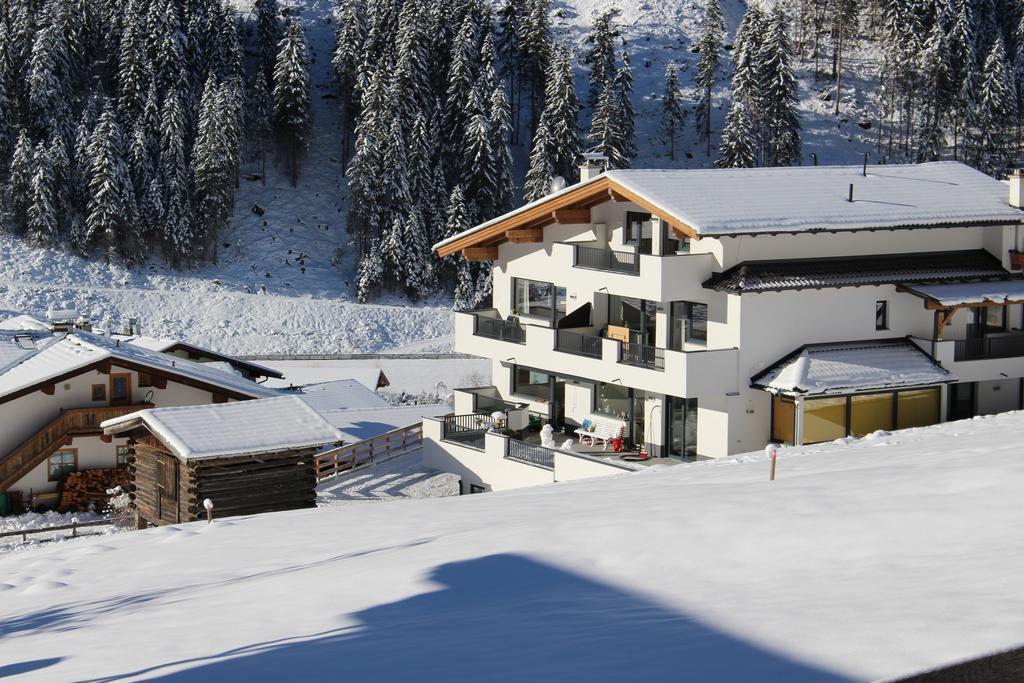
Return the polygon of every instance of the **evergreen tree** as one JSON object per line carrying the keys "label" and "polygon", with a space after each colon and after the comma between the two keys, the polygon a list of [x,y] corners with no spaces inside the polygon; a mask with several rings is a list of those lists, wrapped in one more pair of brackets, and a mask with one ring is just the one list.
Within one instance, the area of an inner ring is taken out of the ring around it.
{"label": "evergreen tree", "polygon": [[521,52],[523,59],[523,74],[529,84],[530,92],[530,130],[535,134],[538,127],[540,114],[543,108],[547,77],[550,69],[549,64],[555,51],[552,46],[549,10],[550,0],[527,0],[528,8],[525,12],[525,19],[522,23]]}
{"label": "evergreen tree", "polygon": [[589,80],[589,104],[595,109],[607,83],[613,80],[616,74],[615,43],[619,33],[615,25],[615,19],[621,12],[616,8],[611,8],[602,12],[596,17],[593,28],[587,39],[589,46],[584,55],[584,63],[590,65]]}
{"label": "evergreen tree", "polygon": [[290,169],[291,185],[296,187],[298,178],[298,160],[305,146],[311,123],[311,108],[308,66],[308,53],[302,26],[296,21],[292,20],[287,23],[284,37],[281,41],[274,71],[274,117],[276,129]]}
{"label": "evergreen tree", "polygon": [[922,104],[918,114],[916,153],[916,162],[934,161],[939,159],[945,135],[943,126],[946,119],[946,111],[954,94],[951,87],[949,67],[949,54],[942,25],[937,21],[933,26],[921,57],[921,88],[920,99]]}
{"label": "evergreen tree", "polygon": [[475,69],[480,55],[476,47],[476,29],[472,15],[467,15],[456,35],[451,54],[451,65],[448,72],[445,106],[446,148],[454,153],[459,149],[469,123],[472,117],[480,112],[479,107],[471,108],[467,106],[472,100],[476,77]]}
{"label": "evergreen tree", "polygon": [[191,252],[194,236],[191,223],[186,145],[186,130],[179,97],[176,90],[172,88],[165,99],[161,124],[161,140],[160,151],[161,179],[165,195],[162,202],[165,213],[163,221],[165,242],[168,247],[172,260],[176,262],[181,257],[186,256]]}
{"label": "evergreen tree", "polygon": [[572,69],[567,55],[560,49],[552,59],[549,68],[544,107],[541,124],[545,126],[550,137],[550,146],[547,152],[550,158],[553,172],[568,180],[573,176],[581,153],[579,137],[579,119],[580,105],[574,86]]}
{"label": "evergreen tree", "polygon": [[734,99],[725,120],[717,165],[724,168],[749,168],[757,165],[757,155],[753,124],[747,109],[747,104],[742,100]]}
{"label": "evergreen tree", "polygon": [[133,239],[134,217],[134,202],[128,173],[124,163],[120,129],[112,110],[109,106],[101,115],[88,149],[91,162],[89,211],[86,220],[86,244],[101,243],[109,260],[120,254],[130,265],[136,246]]}
{"label": "evergreen tree", "polygon": [[18,136],[10,166],[9,182],[12,216],[16,228],[20,230],[25,227],[28,219],[28,211],[34,173],[34,153],[31,140],[26,129],[21,129]]}
{"label": "evergreen tree", "polygon": [[696,48],[700,55],[696,79],[698,86],[702,89],[700,101],[697,108],[700,133],[705,143],[707,156],[711,157],[711,128],[712,92],[720,65],[721,53],[725,36],[725,24],[718,0],[706,0],[705,9],[700,26]]}
{"label": "evergreen tree", "polygon": [[266,186],[266,154],[272,131],[270,103],[270,98],[266,81],[261,73],[256,73],[251,79],[247,110],[248,133],[260,164],[261,183]]}
{"label": "evergreen tree", "polygon": [[[470,310],[475,307],[476,293],[476,285],[471,263],[461,256],[453,255],[445,258],[444,263],[450,268],[454,268],[455,283],[454,300],[454,310]],[[455,185],[448,200],[447,219],[445,230],[445,238],[450,238],[468,229],[472,226],[462,186]]]}
{"label": "evergreen tree", "polygon": [[996,36],[985,62],[980,93],[978,122],[979,132],[975,162],[980,169],[991,175],[996,175],[1003,170],[1013,155],[1012,137],[1011,130],[1017,119],[1017,105],[1014,85],[1007,65],[1004,44],[1001,36]]}
{"label": "evergreen tree", "polygon": [[662,100],[662,108],[661,129],[668,143],[670,159],[674,161],[676,157],[676,143],[679,131],[682,127],[684,116],[680,102],[677,70],[674,62],[669,62],[666,68],[665,83],[665,88]]}
{"label": "evergreen tree", "polygon": [[635,109],[632,102],[633,84],[632,72],[628,53],[624,48],[621,58],[621,64],[616,73],[615,84],[617,103],[616,113],[617,119],[616,127],[618,128],[620,136],[619,145],[625,161],[622,167],[629,167],[629,160],[636,156],[637,151],[634,140],[635,132]]}
{"label": "evergreen tree", "polygon": [[35,171],[31,183],[31,197],[28,209],[27,237],[31,243],[41,246],[53,246],[58,244],[58,217],[55,202],[55,181],[49,149],[41,142],[36,148],[34,158]]}
{"label": "evergreen tree", "polygon": [[549,194],[555,171],[553,152],[554,148],[554,142],[543,116],[534,138],[524,190],[526,202],[533,202]]}
{"label": "evergreen tree", "polygon": [[512,209],[514,197],[513,163],[509,142],[511,135],[511,115],[509,103],[501,87],[496,87],[492,93],[490,103],[490,118],[491,138],[490,143],[494,176],[493,207],[493,216],[487,216],[488,219],[504,213]]}
{"label": "evergreen tree", "polygon": [[360,259],[357,278],[357,302],[366,303],[378,291],[383,275],[383,262],[381,256],[381,250],[378,242],[375,238]]}
{"label": "evergreen tree", "polygon": [[796,112],[797,94],[797,83],[791,67],[792,54],[788,36],[787,20],[781,8],[777,6],[772,13],[762,59],[762,81],[766,87],[764,95],[764,122],[766,142],[765,165],[774,166],[791,165],[800,161],[800,123]]}
{"label": "evergreen tree", "polygon": [[595,107],[589,139],[593,144],[592,150],[603,154],[607,160],[609,169],[628,167],[628,159],[621,147],[623,135],[619,125],[619,118],[613,81],[607,81]]}
{"label": "evergreen tree", "polygon": [[125,32],[121,42],[118,79],[119,95],[119,111],[125,123],[132,124],[141,115],[146,105],[152,76],[148,67],[148,57],[145,50],[146,42],[134,0],[128,3]]}
{"label": "evergreen tree", "polygon": [[194,197],[196,204],[197,233],[213,245],[213,262],[217,263],[217,246],[219,233],[225,228],[230,215],[233,170],[231,164],[229,133],[227,129],[225,112],[221,90],[211,77],[207,82],[202,98],[197,136],[193,150],[192,170],[194,181]]}
{"label": "evergreen tree", "polygon": [[256,22],[256,44],[258,56],[259,69],[265,81],[270,83],[273,79],[279,40],[281,40],[281,33],[279,21],[280,12],[278,6],[277,0],[254,0],[253,6]]}
{"label": "evergreen tree", "polygon": [[39,137],[47,137],[51,131],[65,135],[70,133],[69,91],[70,86],[69,65],[66,43],[59,27],[51,22],[41,27],[36,34],[32,46],[27,79],[29,108],[31,113],[32,128]]}

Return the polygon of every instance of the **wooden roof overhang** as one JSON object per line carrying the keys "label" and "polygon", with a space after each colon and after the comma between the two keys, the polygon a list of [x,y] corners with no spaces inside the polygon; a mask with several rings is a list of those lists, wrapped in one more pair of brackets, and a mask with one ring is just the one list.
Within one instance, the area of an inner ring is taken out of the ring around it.
{"label": "wooden roof overhang", "polygon": [[[118,358],[105,358],[0,396],[0,404],[6,403],[37,391],[52,395],[56,385],[91,371],[96,371],[102,374],[110,374],[113,367],[149,374],[157,382],[153,384],[155,388],[165,388],[168,379],[178,383],[215,394],[238,400],[254,399],[253,395],[243,393],[230,388],[213,384],[168,370],[150,366]],[[157,385],[163,383],[163,387]]]}
{"label": "wooden roof overhang", "polygon": [[505,242],[518,243],[534,243],[543,241],[543,227],[553,224],[574,224],[590,222],[590,208],[607,201],[622,202],[631,202],[643,208],[669,225],[674,232],[683,237],[699,239],[699,235],[693,227],[644,198],[605,176],[601,176],[596,179],[579,185],[506,215],[477,230],[470,232],[437,247],[436,252],[440,258],[460,253],[470,261],[485,261],[498,259],[498,245]]}
{"label": "wooden roof overhang", "polygon": [[961,309],[980,308],[1024,303],[1024,298],[1007,298],[996,301],[988,300],[965,302],[953,304],[945,304],[940,300],[925,293],[914,289],[908,285],[897,285],[896,291],[913,295],[922,299],[925,309],[934,311],[933,334],[933,339],[937,341],[942,339],[943,330],[951,323],[956,312]]}

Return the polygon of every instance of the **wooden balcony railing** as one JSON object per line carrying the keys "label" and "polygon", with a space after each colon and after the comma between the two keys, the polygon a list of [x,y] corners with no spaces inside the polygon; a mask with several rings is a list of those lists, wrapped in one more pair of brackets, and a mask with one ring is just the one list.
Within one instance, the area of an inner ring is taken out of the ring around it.
{"label": "wooden balcony railing", "polygon": [[422,447],[422,421],[412,425],[394,430],[374,437],[320,453],[315,456],[315,466],[317,479],[322,480],[342,473],[354,471],[416,451]]}
{"label": "wooden balcony railing", "polygon": [[100,425],[103,421],[153,407],[152,403],[135,405],[80,408],[66,410],[48,424],[0,459],[0,491],[4,491],[66,443],[69,437],[101,434]]}

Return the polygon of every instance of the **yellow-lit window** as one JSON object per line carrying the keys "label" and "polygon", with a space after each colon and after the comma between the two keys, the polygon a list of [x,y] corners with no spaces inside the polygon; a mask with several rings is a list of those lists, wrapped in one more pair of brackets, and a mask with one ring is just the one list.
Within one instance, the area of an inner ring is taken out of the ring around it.
{"label": "yellow-lit window", "polygon": [[812,399],[804,401],[803,443],[808,444],[835,440],[846,436],[846,397],[836,398]]}
{"label": "yellow-lit window", "polygon": [[860,437],[878,430],[884,430],[889,431],[893,429],[893,395],[889,393],[852,396],[851,401],[851,419],[850,432],[852,436]]}
{"label": "yellow-lit window", "polygon": [[898,429],[931,425],[939,422],[940,388],[931,388],[922,390],[898,392],[897,425]]}
{"label": "yellow-lit window", "polygon": [[773,396],[772,429],[772,441],[791,444],[795,443],[795,405],[794,400],[778,396]]}

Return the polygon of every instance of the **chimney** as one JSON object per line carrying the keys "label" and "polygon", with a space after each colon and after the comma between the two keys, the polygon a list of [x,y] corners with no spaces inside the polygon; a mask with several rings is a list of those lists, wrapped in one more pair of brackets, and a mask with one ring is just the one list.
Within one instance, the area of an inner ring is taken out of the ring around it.
{"label": "chimney", "polygon": [[1009,177],[1009,205],[1015,208],[1024,208],[1024,169],[1019,168],[1014,170]]}
{"label": "chimney", "polygon": [[584,161],[580,168],[580,183],[585,182],[596,177],[607,170],[607,165],[608,161],[606,156],[599,152],[587,152],[583,154]]}

